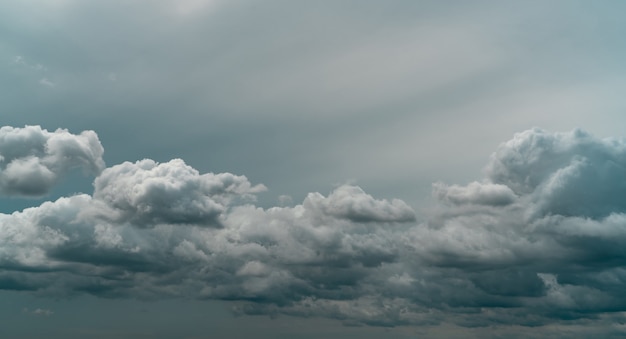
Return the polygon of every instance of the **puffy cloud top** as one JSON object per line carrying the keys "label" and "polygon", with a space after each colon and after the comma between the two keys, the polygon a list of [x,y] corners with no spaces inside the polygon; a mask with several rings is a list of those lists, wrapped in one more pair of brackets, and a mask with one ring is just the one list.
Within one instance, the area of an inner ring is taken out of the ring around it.
{"label": "puffy cloud top", "polygon": [[41,196],[46,194],[62,175],[72,168],[81,168],[91,173],[97,174],[104,168],[103,153],[103,148],[95,132],[91,131],[84,131],[78,135],[74,135],[63,129],[50,132],[38,126],[27,126],[23,128],[5,126],[0,128],[0,192],[6,195],[31,196]]}
{"label": "puffy cloud top", "polygon": [[546,214],[578,215],[596,218],[606,216],[613,212],[626,212],[626,200],[622,198],[626,193],[626,139],[598,139],[580,130],[564,133],[552,133],[536,128],[515,135],[513,139],[501,145],[492,156],[486,171],[488,179],[496,184],[506,185],[518,195],[532,195],[536,203],[536,212]]}
{"label": "puffy cloud top", "polygon": [[403,201],[396,199],[391,201],[385,200],[376,200],[372,196],[365,193],[360,187],[344,185],[335,190],[326,198],[318,193],[310,193],[304,201],[305,208],[312,210],[318,210],[327,215],[357,222],[406,222],[415,220],[415,212]]}
{"label": "puffy cloud top", "polygon": [[215,226],[220,225],[219,218],[233,198],[250,196],[265,189],[263,185],[252,186],[245,176],[238,176],[228,173],[215,174],[211,173],[201,175],[198,171],[187,165],[180,158],[159,164],[152,160],[146,159],[133,163],[127,162],[105,169],[95,181],[94,198],[105,203],[111,210],[109,214],[117,222],[129,222],[142,226],[160,223],[176,223],[211,225]]}

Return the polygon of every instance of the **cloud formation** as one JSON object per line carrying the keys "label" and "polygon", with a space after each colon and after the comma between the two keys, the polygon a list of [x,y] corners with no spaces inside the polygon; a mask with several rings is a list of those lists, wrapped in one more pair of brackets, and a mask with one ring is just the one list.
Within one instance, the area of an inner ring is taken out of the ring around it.
{"label": "cloud formation", "polygon": [[175,159],[166,163],[158,164],[151,160],[146,159],[135,163],[128,162],[105,169],[95,181],[94,198],[104,203],[107,208],[105,213],[115,222],[129,221],[137,225],[153,225],[157,223],[209,225],[220,225],[219,218],[234,197],[246,198],[265,189],[263,185],[252,186],[244,176],[236,176],[229,173],[214,174],[210,173],[201,175],[194,169],[187,165],[180,159]]}
{"label": "cloud formation", "polygon": [[[622,139],[598,139],[579,130],[561,134],[534,129],[517,134],[497,149],[486,166],[484,178],[464,186],[436,183],[432,194],[442,202],[438,212],[418,224],[414,210],[401,200],[376,199],[355,185],[341,185],[327,195],[311,192],[300,205],[263,208],[254,205],[254,195],[265,187],[250,183],[246,177],[227,173],[201,174],[178,158],[161,164],[149,159],[107,167],[95,178],[93,195],[82,194],[63,198],[0,217],[0,289],[25,291],[45,295],[87,293],[104,297],[160,298],[166,296],[234,301],[236,313],[330,317],[351,324],[382,326],[449,323],[470,327],[498,324],[533,326],[552,324],[615,323],[626,309],[624,255],[626,208],[622,198],[626,193],[626,141]],[[43,167],[56,176],[76,164],[92,170],[102,169],[101,152],[93,131],[74,136],[62,130],[50,134],[34,126],[18,130],[5,127],[2,135],[26,135],[0,141],[4,162],[31,170],[3,169],[2,176],[45,177]],[[53,141],[51,134],[64,136]]]}
{"label": "cloud formation", "polygon": [[318,193],[310,193],[303,203],[311,210],[319,210],[322,214],[356,222],[406,222],[415,220],[415,213],[406,203],[398,199],[390,201],[384,200],[377,200],[367,194],[359,187],[345,185],[339,187],[335,190],[326,198]]}
{"label": "cloud formation", "polygon": [[104,169],[103,148],[96,133],[92,131],[85,131],[78,135],[71,134],[66,130],[60,129],[50,132],[38,126],[27,126],[23,128],[5,126],[0,129],[0,193],[7,195],[30,196],[44,196],[62,176],[74,168],[80,168],[87,172],[96,174]]}
{"label": "cloud formation", "polygon": [[598,139],[579,129],[568,133],[551,133],[538,129],[532,129],[515,135],[513,139],[501,145],[493,155],[486,171],[488,179],[497,184],[506,185],[517,194],[531,195],[537,213],[596,218],[605,217],[615,212],[623,212],[626,208],[626,201],[620,198],[626,191],[626,178],[624,174],[626,167],[626,142],[618,139]]}

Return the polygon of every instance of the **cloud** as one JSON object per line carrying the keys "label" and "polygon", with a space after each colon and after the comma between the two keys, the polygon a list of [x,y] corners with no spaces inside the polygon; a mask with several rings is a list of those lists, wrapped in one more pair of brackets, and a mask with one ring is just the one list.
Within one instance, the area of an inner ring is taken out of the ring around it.
{"label": "cloud", "polygon": [[37,63],[38,64],[31,64],[25,61],[24,57],[17,55],[19,56],[15,56],[14,60],[14,64],[17,65],[36,71],[47,71],[47,68],[41,64]]}
{"label": "cloud", "polygon": [[22,310],[24,314],[25,313],[37,316],[43,316],[47,317],[53,315],[54,313],[52,310],[40,308],[37,308],[33,310],[27,309],[29,308],[25,308]]}
{"label": "cloud", "polygon": [[487,178],[494,183],[508,186],[514,192],[531,196],[537,213],[598,218],[605,217],[612,213],[626,211],[626,201],[618,198],[626,192],[626,178],[623,174],[626,169],[626,139],[598,139],[578,129],[568,133],[552,133],[536,128],[515,135],[513,139],[501,145],[491,158],[486,170]]}
{"label": "cloud", "polygon": [[80,168],[89,173],[97,174],[104,168],[103,149],[95,132],[91,131],[85,131],[78,135],[71,134],[66,130],[60,129],[50,132],[38,126],[27,126],[23,128],[17,128],[5,126],[0,129],[0,192],[6,195],[31,196],[44,196],[60,178],[70,170]]}
{"label": "cloud", "polygon": [[342,185],[335,190],[326,198],[318,193],[310,193],[305,200],[304,205],[310,210],[318,210],[326,215],[346,219],[357,222],[400,222],[415,221],[415,216],[414,211],[403,201],[396,199],[391,201],[383,200],[376,200],[371,196],[365,193],[361,188],[354,186]]}
{"label": "cloud", "polygon": [[[95,179],[93,195],[80,194],[0,216],[0,288],[53,296],[87,293],[103,297],[165,298],[174,297],[230,300],[236,313],[328,317],[348,324],[380,326],[451,324],[465,327],[571,325],[620,321],[616,313],[625,311],[626,258],[621,247],[626,240],[623,175],[626,147],[623,139],[599,139],[580,131],[555,133],[534,129],[517,134],[498,148],[485,168],[485,177],[466,185],[434,184],[432,194],[444,203],[425,222],[417,223],[414,210],[401,200],[376,199],[355,185],[341,185],[327,195],[311,193],[299,204],[266,208],[255,206],[253,196],[265,187],[251,184],[246,177],[227,173],[200,173],[178,158],[161,164],[149,159],[119,164],[102,170]],[[63,162],[97,165],[91,158],[78,156],[83,148],[67,146],[70,142],[49,142],[50,137],[39,128],[22,129],[2,154],[16,168],[12,175],[47,179],[40,164],[52,172],[69,164],[49,166],[42,160],[64,150]],[[61,131],[66,141],[78,137]],[[3,176],[14,170],[5,169]]]}
{"label": "cloud", "polygon": [[139,225],[153,225],[157,223],[181,223],[220,226],[219,218],[233,198],[253,198],[252,194],[265,190],[263,185],[252,186],[244,176],[236,176],[228,173],[214,174],[210,173],[201,175],[178,158],[162,164],[147,159],[133,163],[128,162],[105,169],[95,181],[94,198],[106,204],[106,214],[112,216],[113,221],[120,222],[126,221]]}
{"label": "cloud", "polygon": [[39,82],[40,84],[51,88],[56,86],[56,84],[55,83],[51,81],[46,78],[43,78],[39,80]]}
{"label": "cloud", "polygon": [[[622,200],[626,149],[624,139],[599,139],[579,130],[566,133],[553,133],[538,129],[532,129],[515,135],[513,139],[501,145],[493,155],[485,170],[486,176],[481,183],[474,182],[466,186],[435,184],[434,195],[451,204],[440,215],[429,220],[427,227],[416,227],[410,231],[411,246],[425,264],[441,268],[439,274],[453,269],[456,284],[467,284],[463,297],[448,297],[441,301],[449,304],[455,299],[459,307],[477,307],[481,302],[504,308],[500,317],[465,319],[458,324],[465,325],[487,324],[494,321],[535,326],[564,320],[583,319],[607,312],[622,311],[626,305],[618,287],[624,283],[622,268],[624,257],[616,245],[626,240],[620,229],[626,213]],[[445,287],[446,281],[440,277],[438,284]],[[533,313],[534,318],[520,318]]]}
{"label": "cloud", "polygon": [[442,201],[458,205],[467,204],[490,205],[498,206],[511,204],[516,200],[516,196],[508,186],[489,183],[472,182],[466,186],[453,185],[449,186],[442,183],[437,183],[433,184],[433,195]]}

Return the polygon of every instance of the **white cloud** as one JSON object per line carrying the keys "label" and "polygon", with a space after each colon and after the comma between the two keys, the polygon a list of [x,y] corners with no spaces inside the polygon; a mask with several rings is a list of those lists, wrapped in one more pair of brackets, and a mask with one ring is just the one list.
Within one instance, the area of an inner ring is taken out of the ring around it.
{"label": "white cloud", "polygon": [[324,214],[335,217],[351,220],[357,222],[406,222],[415,220],[415,212],[407,204],[400,200],[396,199],[391,201],[374,199],[371,195],[366,194],[362,189],[356,186],[343,185],[334,190],[327,198],[318,193],[312,193],[308,195],[303,204],[307,210],[318,210]]}
{"label": "white cloud", "polygon": [[42,85],[53,88],[54,87],[56,87],[56,85],[55,83],[51,81],[46,78],[43,78],[39,80],[39,83]]}
{"label": "white cloud", "polygon": [[214,174],[210,173],[202,175],[179,159],[172,160],[166,163],[159,164],[147,159],[133,163],[128,162],[105,169],[95,181],[94,198],[105,204],[108,208],[104,213],[117,222],[130,222],[140,226],[149,226],[160,223],[200,224],[214,226],[221,226],[220,216],[233,198],[251,198],[252,194],[265,190],[263,185],[252,186],[244,176],[236,176],[229,173]]}
{"label": "white cloud", "polygon": [[60,129],[50,132],[38,126],[27,126],[23,128],[16,128],[4,126],[0,130],[0,192],[7,195],[38,196],[46,194],[62,175],[74,168],[81,168],[88,172],[96,174],[104,168],[103,149],[97,136],[93,131],[85,131],[78,135],[71,134],[66,130]]}

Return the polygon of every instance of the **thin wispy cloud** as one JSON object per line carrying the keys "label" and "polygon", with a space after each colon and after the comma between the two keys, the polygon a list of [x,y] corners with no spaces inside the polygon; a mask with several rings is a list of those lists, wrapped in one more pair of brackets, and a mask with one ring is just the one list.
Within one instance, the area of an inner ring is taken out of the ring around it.
{"label": "thin wispy cloud", "polygon": [[24,313],[36,316],[41,316],[48,317],[54,314],[54,312],[53,311],[49,309],[37,308],[33,310],[27,309],[29,308],[25,308],[21,311]]}

